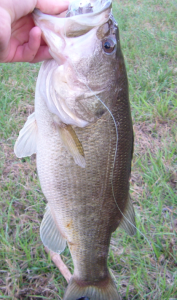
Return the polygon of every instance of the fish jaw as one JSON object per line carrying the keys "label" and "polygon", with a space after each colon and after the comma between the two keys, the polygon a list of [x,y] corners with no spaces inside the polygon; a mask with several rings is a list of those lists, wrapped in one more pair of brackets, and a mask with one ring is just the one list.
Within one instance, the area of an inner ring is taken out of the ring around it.
{"label": "fish jaw", "polygon": [[[38,9],[33,10],[33,18],[36,25],[43,29],[49,27],[56,33],[61,35],[66,36],[70,30],[74,31],[79,30],[83,31],[83,28],[88,29],[88,30],[94,27],[98,27],[107,22],[111,13],[112,3],[113,2],[109,0],[105,1],[96,0],[98,1],[89,1],[86,0],[81,2],[79,1],[71,1],[69,7],[68,11],[66,14],[66,18],[61,15],[48,15],[43,13]],[[92,6],[93,10],[89,13],[77,13],[81,4],[84,8],[84,3],[90,3],[92,2]],[[71,15],[72,12],[72,17]]]}
{"label": "fish jaw", "polygon": [[[43,37],[46,42],[49,46],[49,51],[53,58],[60,64],[64,63],[67,58],[66,56],[62,54],[65,47],[65,38],[68,36],[77,36],[89,31],[93,28],[100,26],[108,21],[111,11],[112,1],[96,1],[92,1],[93,8],[95,3],[95,8],[93,12],[79,15],[74,15],[68,18],[64,18],[59,16],[54,16],[43,14],[39,9],[35,9],[33,13],[33,17],[35,24],[41,28]],[[77,9],[77,5],[79,8],[80,2],[76,3],[72,1],[69,8],[68,15],[69,15],[71,10],[73,14]]]}

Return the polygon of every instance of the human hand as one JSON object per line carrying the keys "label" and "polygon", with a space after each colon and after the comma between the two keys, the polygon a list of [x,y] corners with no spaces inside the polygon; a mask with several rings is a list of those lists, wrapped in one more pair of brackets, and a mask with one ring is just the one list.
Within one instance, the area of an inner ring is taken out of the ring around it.
{"label": "human hand", "polygon": [[49,55],[48,47],[44,41],[41,37],[41,31],[39,27],[35,26],[32,16],[32,11],[36,8],[40,9],[43,13],[54,14],[58,14],[66,10],[68,6],[68,2],[65,0],[24,0],[26,1],[18,0],[1,0],[0,5],[0,62],[29,62],[33,63],[52,58],[50,54]]}

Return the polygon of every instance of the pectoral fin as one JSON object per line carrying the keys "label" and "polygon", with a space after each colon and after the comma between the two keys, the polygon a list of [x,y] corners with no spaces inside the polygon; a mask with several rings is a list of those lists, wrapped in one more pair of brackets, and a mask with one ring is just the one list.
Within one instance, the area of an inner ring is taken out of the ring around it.
{"label": "pectoral fin", "polygon": [[59,131],[61,139],[62,139],[63,143],[67,150],[72,156],[73,157],[76,164],[83,168],[85,168],[86,162],[85,163],[84,151],[82,145],[77,136],[74,130],[71,125],[66,125],[63,127],[59,127]]}
{"label": "pectoral fin", "polygon": [[66,241],[61,234],[52,215],[50,207],[47,205],[45,214],[41,223],[40,230],[40,236],[43,243],[47,248],[59,254],[64,251],[64,250],[66,246]]}
{"label": "pectoral fin", "polygon": [[126,208],[124,212],[124,215],[119,226],[120,227],[124,229],[129,235],[134,235],[136,232],[135,213],[134,210],[130,197],[130,194],[128,197],[128,202]]}
{"label": "pectoral fin", "polygon": [[37,137],[37,125],[35,117],[35,112],[29,116],[24,126],[20,131],[14,147],[14,151],[17,157],[20,158],[30,156],[35,153],[36,153]]}

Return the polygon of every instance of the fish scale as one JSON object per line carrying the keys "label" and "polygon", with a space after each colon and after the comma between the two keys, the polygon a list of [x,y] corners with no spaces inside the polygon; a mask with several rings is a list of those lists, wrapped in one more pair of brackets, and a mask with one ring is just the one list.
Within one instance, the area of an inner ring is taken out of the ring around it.
{"label": "fish scale", "polygon": [[60,254],[68,243],[74,266],[74,273],[65,292],[64,300],[88,299],[93,300],[116,300],[120,299],[114,282],[107,267],[107,260],[111,235],[118,226],[124,228],[131,235],[135,233],[135,217],[129,194],[129,181],[133,148],[133,132],[128,93],[128,84],[124,60],[121,50],[117,24],[112,15],[110,1],[91,1],[92,10],[87,10],[90,2],[84,0],[81,5],[86,8],[81,9],[80,2],[76,1],[71,2],[69,9],[72,13],[67,14],[67,18],[62,18],[46,15],[35,9],[34,22],[41,28],[43,36],[48,45],[53,59],[43,63],[38,76],[35,95],[35,111],[28,119],[20,133],[15,145],[15,152],[18,158],[37,153],[37,168],[42,190],[47,201],[47,206],[40,229],[40,234],[43,244],[51,250]]}
{"label": "fish scale", "polygon": [[[75,249],[76,261],[84,261],[87,272],[86,274],[82,274],[82,278],[87,278],[92,269],[95,274],[95,278],[99,281],[99,277],[94,268],[96,263],[88,245],[93,249],[97,247],[93,238],[89,239],[87,233],[88,231],[95,235],[101,232],[102,222],[100,222],[101,217],[99,215],[99,225],[100,229],[95,228],[95,224],[91,228],[92,218],[90,219],[92,205],[95,204],[95,200],[97,200],[97,205],[99,210],[99,202],[97,197],[92,199],[93,195],[99,194],[100,187],[98,184],[104,173],[107,168],[103,166],[103,161],[107,162],[107,157],[111,157],[107,147],[111,148],[112,156],[112,168],[113,166],[113,160],[115,152],[115,129],[112,123],[114,133],[113,135],[114,148],[111,144],[103,145],[103,140],[100,138],[101,134],[109,135],[109,131],[105,117],[93,125],[84,129],[76,129],[76,133],[79,137],[81,141],[85,140],[84,136],[86,136],[87,143],[83,144],[85,151],[86,164],[89,166],[84,169],[82,169],[75,165],[71,157],[66,152],[65,157],[67,157],[71,164],[66,165],[66,160],[63,160],[63,165],[59,156],[62,151],[59,151],[59,146],[57,146],[59,152],[53,152],[48,163],[46,157],[46,147],[42,142],[39,151],[40,155],[37,159],[38,172],[40,181],[44,185],[43,192],[50,203],[57,207],[58,213],[62,215],[61,228],[64,221],[67,225],[71,219],[75,221],[73,225],[74,227],[70,235],[70,229],[65,229],[65,234],[70,236],[66,238],[72,246],[71,249],[71,254],[73,251],[73,244],[77,244],[76,251]],[[110,180],[109,181],[109,192],[104,195],[105,201],[111,197],[112,198],[111,174],[112,170],[109,166],[109,175],[106,176],[105,181]],[[56,133],[50,141],[51,147],[55,148],[60,142],[59,136]],[[105,210],[110,213],[110,204],[107,209],[107,203],[102,203],[102,211],[99,211],[105,219]],[[55,181],[53,180],[49,187],[47,181],[50,176],[50,170],[53,175],[56,171]],[[116,209],[116,205],[113,200],[111,209],[120,215],[120,212]],[[102,176],[98,176],[101,172],[97,172],[98,164],[99,159],[102,171]],[[82,178],[78,184],[73,185],[74,178]],[[80,213],[80,204],[82,212],[85,207],[82,219],[77,218]],[[96,157],[95,153],[95,147],[103,149],[103,151],[100,151]],[[80,239],[79,239],[77,234],[80,230],[82,223],[82,229],[83,235],[79,235]],[[69,212],[65,210],[66,203],[70,201],[71,203],[67,205],[70,209]],[[110,235],[104,233],[99,237],[106,237],[106,241]],[[55,192],[55,194],[51,193],[55,188],[58,184],[58,188]],[[46,170],[44,170],[43,155],[45,158],[45,166]],[[114,175],[118,177],[115,165]],[[103,185],[108,188],[108,184],[106,181]],[[83,255],[83,248],[88,250]],[[106,252],[105,259],[105,264],[106,266],[107,254]],[[91,259],[88,259],[88,254],[90,254]],[[46,172],[48,173],[48,177],[45,176]],[[45,128],[45,133],[47,133],[47,128]],[[42,153],[42,149],[44,149],[44,154]],[[89,207],[87,204],[89,198]],[[118,174],[121,170],[119,167]],[[83,220],[85,220],[85,227],[84,225]],[[107,117],[111,118],[107,113]],[[104,133],[104,129],[108,134]],[[60,174],[60,178],[58,178],[58,174]],[[68,176],[68,174],[72,174],[72,176]],[[82,189],[78,189],[81,185]],[[79,198],[81,202],[77,202]],[[85,240],[85,236],[87,236],[87,240]],[[106,244],[110,244],[108,240]],[[72,234],[75,232],[76,236]],[[40,105],[40,111],[42,105]],[[97,146],[95,144],[97,140]],[[63,147],[62,143],[60,147]],[[40,168],[42,165],[42,171]]]}

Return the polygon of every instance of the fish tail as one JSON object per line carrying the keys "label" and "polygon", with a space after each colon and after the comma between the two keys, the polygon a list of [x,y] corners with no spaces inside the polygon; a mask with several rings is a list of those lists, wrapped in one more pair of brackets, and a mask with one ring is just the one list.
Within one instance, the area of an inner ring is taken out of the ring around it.
{"label": "fish tail", "polygon": [[103,281],[90,285],[85,283],[80,280],[76,280],[73,275],[70,281],[66,290],[63,300],[121,300],[121,298],[118,294],[115,283],[114,282],[110,275]]}

